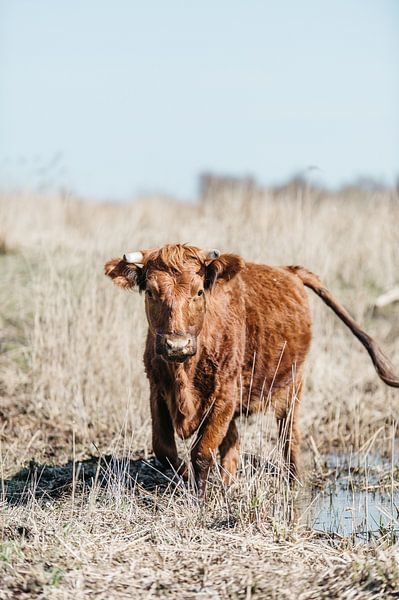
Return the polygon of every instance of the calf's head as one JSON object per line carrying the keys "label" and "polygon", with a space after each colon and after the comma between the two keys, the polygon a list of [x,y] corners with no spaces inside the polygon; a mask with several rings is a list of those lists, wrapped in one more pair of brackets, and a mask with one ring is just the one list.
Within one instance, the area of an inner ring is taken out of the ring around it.
{"label": "calf's head", "polygon": [[154,337],[156,353],[166,360],[172,362],[183,362],[194,356],[197,350],[197,339],[203,327],[209,296],[215,286],[221,286],[233,278],[244,267],[244,262],[239,256],[232,254],[221,254],[216,250],[205,251],[193,246],[177,244],[138,252],[128,253],[121,258],[112,259],[105,264],[105,272],[117,286],[127,289],[137,288],[145,294],[145,308],[149,327]]}

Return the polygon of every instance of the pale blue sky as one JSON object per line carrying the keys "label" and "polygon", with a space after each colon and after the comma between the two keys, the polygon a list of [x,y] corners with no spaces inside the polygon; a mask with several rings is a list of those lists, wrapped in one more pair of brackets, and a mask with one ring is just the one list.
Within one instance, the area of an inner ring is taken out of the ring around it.
{"label": "pale blue sky", "polygon": [[195,195],[198,173],[206,169],[229,174],[252,174],[268,185],[316,164],[320,180],[334,187],[365,174],[392,183],[399,174],[399,4],[398,0],[212,0],[190,1],[165,0],[0,0],[0,184],[36,185],[42,180],[64,185],[78,193],[101,198],[129,198],[140,192],[163,191],[183,198]]}

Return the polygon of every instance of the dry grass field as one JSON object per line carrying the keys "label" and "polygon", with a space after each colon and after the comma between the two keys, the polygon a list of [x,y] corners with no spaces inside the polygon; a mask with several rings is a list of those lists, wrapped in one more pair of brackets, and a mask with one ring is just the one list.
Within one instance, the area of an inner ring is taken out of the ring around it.
{"label": "dry grass field", "polygon": [[[395,307],[377,313],[371,309],[375,297],[399,282],[399,197],[395,191],[369,192],[356,189],[334,194],[296,185],[276,191],[243,190],[217,191],[199,203],[185,204],[166,198],[148,198],[127,204],[82,202],[62,195],[0,194],[0,457],[1,479],[0,566],[0,598],[87,599],[157,598],[184,599],[352,599],[399,598],[398,512],[395,493],[399,484],[396,440],[399,393],[380,382],[364,349],[320,300],[310,296],[314,317],[314,339],[308,363],[301,419],[304,470],[302,485],[290,491],[283,478],[265,466],[279,463],[273,420],[266,414],[241,423],[242,463],[239,477],[227,491],[214,471],[206,504],[199,505],[181,485],[175,486],[159,473],[153,460],[147,383],[141,361],[146,328],[142,297],[119,291],[103,275],[103,262],[128,251],[176,241],[237,252],[247,259],[272,264],[302,264],[317,273],[368,332],[378,340],[399,371],[399,313]],[[330,457],[358,465],[347,469],[346,490],[363,489],[385,492],[389,508],[378,522],[366,523],[366,535],[321,532],[308,516],[314,499],[339,483],[340,470],[331,468]]]}

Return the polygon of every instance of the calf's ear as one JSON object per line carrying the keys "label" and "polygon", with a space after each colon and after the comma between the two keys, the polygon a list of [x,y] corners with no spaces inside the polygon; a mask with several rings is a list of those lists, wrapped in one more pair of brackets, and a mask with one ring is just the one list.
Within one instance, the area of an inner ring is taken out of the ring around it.
{"label": "calf's ear", "polygon": [[217,280],[226,282],[231,280],[233,278],[244,268],[245,264],[244,260],[240,256],[233,254],[223,254],[213,260],[208,264],[206,265],[205,272],[205,288],[211,288]]}
{"label": "calf's ear", "polygon": [[137,286],[141,291],[144,286],[143,270],[140,266],[128,263],[122,258],[115,258],[108,261],[104,266],[105,274],[111,278],[115,284],[124,289],[131,289]]}

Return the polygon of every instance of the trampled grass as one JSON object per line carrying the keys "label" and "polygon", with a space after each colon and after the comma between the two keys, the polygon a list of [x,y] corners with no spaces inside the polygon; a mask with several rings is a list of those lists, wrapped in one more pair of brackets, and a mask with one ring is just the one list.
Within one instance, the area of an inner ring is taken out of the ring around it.
{"label": "trampled grass", "polygon": [[[304,472],[302,485],[290,491],[281,468],[273,421],[268,415],[241,422],[242,462],[240,474],[229,490],[223,489],[217,471],[213,472],[208,502],[198,506],[189,491],[168,482],[155,489],[148,482],[157,463],[144,467],[147,480],[137,476],[135,459],[151,457],[151,434],[147,384],[141,360],[146,328],[142,299],[137,293],[120,293],[103,275],[103,262],[122,253],[169,242],[184,242],[238,252],[247,259],[272,264],[302,264],[317,273],[371,335],[378,340],[399,370],[399,313],[395,307],[373,312],[373,300],[399,281],[399,200],[397,193],[354,190],[335,195],[300,186],[275,192],[254,190],[217,190],[200,203],[184,204],[165,198],[148,198],[128,204],[98,204],[55,195],[3,194],[0,198],[1,281],[0,316],[1,465],[3,492],[0,556],[0,598],[344,598],[398,597],[399,581],[396,546],[398,473],[395,442],[399,394],[380,383],[363,348],[319,299],[313,297],[314,339],[307,366],[305,391],[301,409]],[[334,537],[321,531],[309,518],[317,489],[328,494],[332,484],[341,485],[344,472],[347,491],[361,485],[385,490],[388,504],[378,508],[381,521],[364,523],[373,536],[337,532]],[[26,478],[18,480],[19,501],[10,502],[9,483],[24,466]],[[46,483],[53,473],[60,477],[56,492]],[[96,456],[85,480],[83,459]],[[334,473],[326,454],[338,456],[339,468]],[[119,460],[102,466],[97,457],[116,456]],[[364,469],[356,480],[355,467]],[[372,465],[375,455],[382,462]]]}

